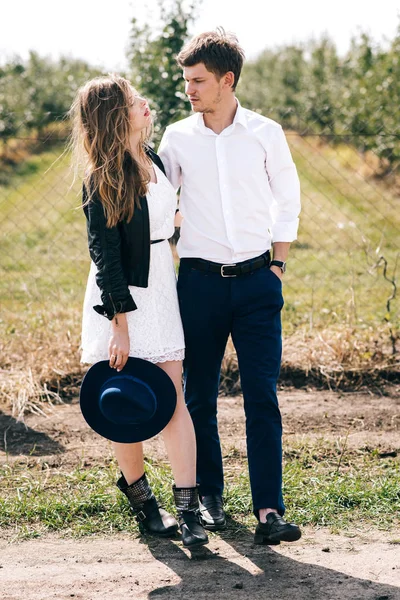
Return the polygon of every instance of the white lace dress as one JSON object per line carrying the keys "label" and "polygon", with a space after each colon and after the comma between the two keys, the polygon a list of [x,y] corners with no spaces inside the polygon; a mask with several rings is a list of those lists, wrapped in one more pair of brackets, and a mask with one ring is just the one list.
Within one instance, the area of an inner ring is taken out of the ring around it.
{"label": "white lace dress", "polygon": [[[150,182],[147,197],[150,221],[150,236],[152,240],[161,239],[166,241],[151,245],[149,277],[147,289],[129,285],[131,294],[137,306],[137,310],[126,312],[130,341],[130,356],[141,358],[155,363],[184,359],[184,339],[176,288],[176,276],[172,254],[168,239],[174,234],[174,220],[176,205],[176,195],[174,189],[160,169],[154,164],[157,179],[157,183]],[[85,363],[92,363],[109,359],[108,346],[111,333],[111,322],[105,317],[95,312],[93,306],[101,303],[100,291],[95,278],[97,268],[92,261],[90,269],[84,301],[82,326],[81,361]]]}

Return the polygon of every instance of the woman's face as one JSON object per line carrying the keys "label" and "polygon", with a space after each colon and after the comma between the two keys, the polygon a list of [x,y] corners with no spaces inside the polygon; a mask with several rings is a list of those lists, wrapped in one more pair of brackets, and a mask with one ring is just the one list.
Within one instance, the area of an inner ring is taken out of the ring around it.
{"label": "woman's face", "polygon": [[149,126],[151,122],[151,113],[146,99],[138,95],[132,91],[131,100],[129,108],[129,115],[133,131],[137,132],[141,131]]}

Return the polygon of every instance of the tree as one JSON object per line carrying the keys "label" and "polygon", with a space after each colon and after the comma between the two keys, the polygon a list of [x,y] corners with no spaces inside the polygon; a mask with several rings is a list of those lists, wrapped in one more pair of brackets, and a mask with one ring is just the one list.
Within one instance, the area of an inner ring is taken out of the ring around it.
{"label": "tree", "polygon": [[245,62],[242,75],[238,87],[238,95],[242,103],[247,107],[279,121],[283,125],[288,128],[296,128],[303,116],[304,96],[304,76],[306,65],[303,48],[299,46],[287,46],[272,50],[265,50],[253,61]]}
{"label": "tree", "polygon": [[16,57],[0,67],[0,137],[4,142],[15,137],[23,137],[32,132],[40,138],[44,130],[49,124],[64,119],[70,107],[78,87],[93,77],[102,74],[99,70],[78,59],[60,58],[57,62],[31,51],[28,60],[24,61]]}
{"label": "tree", "polygon": [[327,36],[323,36],[320,40],[309,44],[309,49],[310,55],[307,64],[307,74],[303,81],[305,95],[304,102],[304,118],[307,124],[307,128],[312,131],[329,134],[334,133],[337,123],[337,117],[336,104],[341,81],[340,63],[335,45]]}
{"label": "tree", "polygon": [[41,57],[35,52],[31,51],[23,76],[25,86],[28,91],[29,99],[27,105],[26,124],[29,129],[37,130],[40,138],[44,128],[51,123],[65,118],[78,88],[88,80],[101,74],[101,71],[90,66],[85,62],[79,59],[73,59],[62,57],[57,61],[53,61],[48,58]]}
{"label": "tree", "polygon": [[188,10],[183,9],[183,0],[175,0],[172,6],[166,7],[165,2],[160,0],[159,5],[163,24],[160,30],[154,33],[148,24],[140,26],[136,19],[132,19],[129,47],[127,54],[130,67],[130,78],[140,93],[150,100],[150,108],[155,111],[156,116],[155,127],[155,137],[158,142],[167,124],[188,116],[190,109],[187,103],[185,94],[181,68],[176,64],[176,56],[188,38],[188,28],[190,23],[194,21],[195,0]]}
{"label": "tree", "polygon": [[10,139],[17,135],[23,126],[25,118],[25,110],[24,106],[28,103],[25,91],[21,85],[21,78],[25,70],[25,67],[20,58],[16,57],[0,68],[0,138],[5,144]]}

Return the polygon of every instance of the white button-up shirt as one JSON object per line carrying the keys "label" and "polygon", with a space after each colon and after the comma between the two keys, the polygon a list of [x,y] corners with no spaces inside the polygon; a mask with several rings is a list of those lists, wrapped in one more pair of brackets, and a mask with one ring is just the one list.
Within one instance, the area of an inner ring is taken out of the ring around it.
{"label": "white button-up shirt", "polygon": [[259,255],[268,250],[273,242],[290,242],[296,239],[300,206],[300,189],[298,177],[282,127],[274,121],[242,107],[239,102],[233,123],[219,134],[206,127],[200,112],[167,127],[160,145],[159,154],[164,164],[168,178],[176,189],[180,188],[180,211],[183,217],[177,250],[180,257],[197,257],[224,264],[237,263]]}

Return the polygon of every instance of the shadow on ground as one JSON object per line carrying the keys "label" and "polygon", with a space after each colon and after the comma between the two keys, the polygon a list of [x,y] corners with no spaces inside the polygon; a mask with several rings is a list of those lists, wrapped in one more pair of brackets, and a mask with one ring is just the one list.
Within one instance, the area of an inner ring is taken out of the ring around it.
{"label": "shadow on ground", "polygon": [[10,455],[17,456],[17,455],[38,456],[57,454],[65,451],[64,447],[45,433],[39,432],[16,420],[15,418],[0,411],[0,450]]}
{"label": "shadow on ground", "polygon": [[185,551],[171,541],[150,539],[144,540],[154,558],[169,567],[182,581],[176,585],[166,585],[156,588],[148,594],[148,599],[169,598],[176,600],[191,598],[198,600],[212,599],[219,600],[279,599],[284,600],[335,600],[339,598],[343,600],[398,600],[400,596],[399,588],[347,575],[342,572],[313,564],[304,563],[280,554],[273,546],[258,546],[253,544],[253,532],[234,520],[230,519],[227,530],[218,534],[225,546],[223,556],[219,555],[217,545],[212,552],[207,546],[191,553]]}

